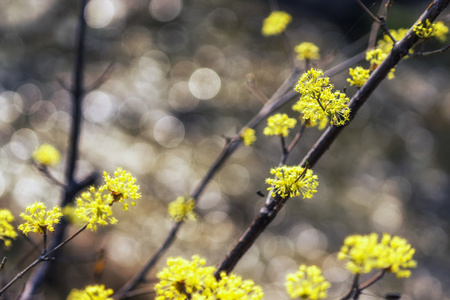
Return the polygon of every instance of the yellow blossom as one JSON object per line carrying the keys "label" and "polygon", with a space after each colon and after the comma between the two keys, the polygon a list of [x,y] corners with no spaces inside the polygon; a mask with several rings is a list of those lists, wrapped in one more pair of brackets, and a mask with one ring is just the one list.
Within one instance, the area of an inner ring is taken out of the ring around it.
{"label": "yellow blossom", "polygon": [[193,198],[187,199],[185,198],[187,197],[180,196],[175,200],[170,203],[168,209],[169,214],[172,220],[176,222],[180,222],[185,220],[187,219],[192,220],[196,220],[196,216],[193,210],[194,210],[195,206],[195,202]]}
{"label": "yellow blossom", "polygon": [[57,205],[51,210],[46,211],[44,203],[40,202],[36,202],[33,204],[27,206],[25,213],[21,213],[20,215],[26,222],[20,225],[19,225],[18,229],[22,231],[26,236],[29,231],[35,232],[44,233],[45,230],[54,231],[53,224],[58,224],[62,215],[61,210]]}
{"label": "yellow blossom", "polygon": [[275,179],[269,178],[265,179],[267,184],[272,185],[267,189],[273,191],[271,196],[279,195],[284,198],[288,196],[292,197],[301,195],[305,198],[312,198],[313,194],[317,192],[318,180],[317,175],[313,175],[313,171],[310,169],[306,169],[299,166],[281,166],[283,167],[273,168],[270,171],[271,174],[275,175]]}
{"label": "yellow blossom", "polygon": [[285,137],[288,136],[289,130],[295,126],[297,122],[294,118],[289,118],[287,114],[276,114],[270,117],[269,117],[267,121],[268,123],[267,127],[265,127],[263,131],[264,135],[277,135]]}
{"label": "yellow blossom", "polygon": [[287,291],[291,298],[295,298],[317,300],[317,299],[326,298],[328,288],[330,287],[330,283],[322,276],[321,271],[318,267],[312,266],[300,265],[300,266],[297,272],[292,274],[288,274],[286,278],[286,287]]}
{"label": "yellow blossom", "polygon": [[255,130],[251,128],[245,127],[247,128],[244,128],[240,135],[243,140],[243,141],[246,146],[250,146],[256,141]]}
{"label": "yellow blossom", "polygon": [[75,210],[75,214],[82,220],[89,223],[87,227],[93,231],[97,230],[97,224],[105,226],[109,224],[113,224],[117,223],[117,219],[111,215],[113,214],[112,210],[111,205],[113,201],[113,197],[109,192],[108,194],[105,186],[98,187],[98,190],[91,186],[88,191],[82,193],[81,196],[76,199],[77,207]]}
{"label": "yellow blossom", "polygon": [[180,257],[174,258],[169,258],[167,261],[167,267],[165,268],[156,275],[159,281],[155,286],[156,296],[156,300],[176,300],[197,299],[201,299],[212,295],[212,291],[216,286],[217,282],[214,276],[215,267],[205,267],[206,261],[197,256],[193,256],[190,262]]}
{"label": "yellow blossom", "polygon": [[232,274],[228,275],[223,272],[220,275],[219,281],[217,281],[214,275],[215,267],[205,266],[206,261],[198,256],[193,255],[190,262],[180,257],[167,259],[167,267],[158,273],[156,277],[160,280],[155,286],[156,296],[156,300],[184,300],[188,299],[235,300],[260,300],[263,295],[262,289],[251,280],[244,280],[239,276]]}
{"label": "yellow blossom", "polygon": [[11,239],[15,239],[17,237],[17,233],[15,232],[14,228],[10,223],[14,221],[14,217],[10,210],[6,209],[0,209],[0,240],[4,240],[3,241],[6,247],[8,247],[12,245]]}
{"label": "yellow blossom", "polygon": [[299,60],[316,60],[320,58],[319,49],[315,44],[307,42],[303,42],[295,47],[294,50],[298,53],[297,58]]}
{"label": "yellow blossom", "polygon": [[349,99],[345,94],[338,91],[332,91],[333,86],[330,82],[329,78],[325,76],[322,70],[313,68],[303,74],[296,85],[295,90],[301,94],[300,98],[294,105],[292,109],[301,113],[305,121],[309,121],[313,124],[317,124],[325,119],[329,119],[330,123],[337,126],[344,125],[349,119],[350,110],[348,106]]}
{"label": "yellow blossom", "polygon": [[262,30],[263,35],[268,36],[273,35],[277,35],[281,33],[286,29],[287,25],[291,22],[292,18],[288,13],[281,11],[274,11],[264,20]]}
{"label": "yellow blossom", "polygon": [[141,198],[139,191],[140,186],[135,184],[136,180],[130,173],[126,171],[121,168],[117,168],[114,173],[114,177],[110,177],[108,173],[104,172],[104,178],[105,184],[102,186],[106,189],[110,191],[113,197],[113,202],[118,202],[123,203],[123,209],[128,211],[129,204],[123,201],[126,200],[130,200],[130,204],[134,207],[135,202],[131,200],[136,200]]}
{"label": "yellow blossom", "polygon": [[[370,70],[375,70],[382,62],[386,57],[388,53],[382,52],[384,51],[378,48],[376,49],[370,50],[366,52],[366,60],[370,62]],[[394,77],[395,68],[392,68],[388,74],[388,79],[393,79]]]}
{"label": "yellow blossom", "polygon": [[356,87],[360,87],[366,82],[369,77],[370,70],[357,66],[355,69],[351,68],[349,69],[349,73],[352,78],[348,78],[347,80],[350,84],[351,85],[355,85]]}
{"label": "yellow blossom", "polygon": [[434,24],[433,24],[427,19],[426,18],[425,22],[419,21],[415,26],[414,24],[413,30],[414,32],[419,38],[426,39],[433,37],[435,33],[434,30]]}
{"label": "yellow blossom", "polygon": [[[392,50],[393,46],[393,42],[389,36],[384,34],[383,39],[382,39],[377,42],[377,44],[376,48],[381,50],[381,51],[387,55]],[[394,30],[390,30],[390,33],[394,38],[397,41],[401,40],[407,33],[409,29],[399,28],[401,29]]]}
{"label": "yellow blossom", "polygon": [[240,276],[233,274],[227,275],[224,271],[220,275],[220,279],[213,293],[215,295],[215,299],[220,300],[257,300],[262,299],[264,294],[260,286],[256,285],[252,280],[243,280]]}
{"label": "yellow blossom", "polygon": [[55,165],[59,162],[60,158],[60,154],[58,150],[53,146],[48,144],[41,144],[33,153],[33,159],[39,164],[44,166],[48,166]]}
{"label": "yellow blossom", "polygon": [[392,237],[385,233],[378,243],[378,234],[374,233],[365,236],[357,235],[350,236],[345,239],[344,244],[338,254],[338,259],[343,260],[348,260],[346,267],[352,272],[356,274],[364,273],[368,273],[373,269],[383,269],[389,272],[395,273],[397,277],[409,277],[411,272],[409,269],[416,267],[416,262],[412,258],[416,250],[404,239],[397,236]]}
{"label": "yellow blossom", "polygon": [[113,300],[113,298],[108,296],[110,296],[115,292],[111,289],[105,289],[105,285],[90,285],[88,286],[87,286],[82,290],[73,289],[70,293],[67,298],[67,300]]}
{"label": "yellow blossom", "polygon": [[434,31],[435,35],[434,36],[441,42],[445,42],[447,37],[448,36],[446,36],[449,30],[449,28],[441,21],[437,21],[439,22],[434,23]]}

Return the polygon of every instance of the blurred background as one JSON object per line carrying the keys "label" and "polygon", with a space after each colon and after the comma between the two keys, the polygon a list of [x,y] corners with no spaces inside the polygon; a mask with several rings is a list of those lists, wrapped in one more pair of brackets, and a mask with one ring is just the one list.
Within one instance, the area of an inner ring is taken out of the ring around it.
{"label": "blurred background", "polygon": [[[113,70],[102,85],[88,92],[84,97],[80,157],[77,174],[80,179],[93,172],[113,172],[119,165],[137,176],[144,198],[127,212],[116,209],[119,224],[83,233],[65,248],[48,284],[36,299],[64,299],[71,290],[98,281],[116,290],[134,274],[162,243],[172,225],[167,216],[167,204],[178,196],[190,194],[224,147],[226,136],[234,136],[263,106],[245,88],[245,75],[253,72],[262,91],[269,97],[290,73],[289,52],[280,36],[266,37],[261,35],[262,21],[271,11],[268,1],[186,0],[91,0],[85,13],[88,25],[87,39],[86,86],[91,86],[112,63]],[[321,182],[316,196],[309,200],[292,198],[238,265],[234,271],[264,287],[265,299],[288,299],[284,286],[286,273],[295,271],[301,263],[319,265],[332,285],[328,299],[336,299],[345,294],[351,284],[351,275],[335,257],[347,235],[387,232],[405,237],[416,249],[417,268],[409,279],[398,279],[390,273],[359,299],[374,299],[390,292],[401,292],[404,299],[450,299],[450,257],[449,253],[450,181],[450,121],[449,54],[437,55],[405,60],[396,68],[395,79],[383,82],[357,116],[314,168]],[[62,152],[62,162],[50,170],[59,180],[63,180],[70,122],[71,96],[63,86],[71,84],[79,1],[33,0],[1,0],[0,10],[0,205],[11,209],[16,215],[15,225],[21,224],[19,214],[29,204],[39,200],[51,206],[59,203],[62,191],[41,174],[31,162],[31,155],[38,145],[49,142]],[[196,254],[206,257],[209,265],[219,264],[231,246],[249,224],[264,202],[255,192],[268,189],[264,180],[278,163],[281,152],[278,138],[261,135],[265,122],[256,128],[257,142],[251,147],[241,147],[213,179],[199,201],[197,211],[200,220],[183,225],[176,242],[148,278],[153,278],[169,256],[181,256],[187,259]],[[279,8],[294,16],[286,32],[292,46],[311,41],[320,47],[322,57],[333,58],[322,68],[327,69],[365,49],[372,21],[354,1],[280,1]],[[9,250],[1,248],[2,255],[9,258],[1,279],[7,281],[39,255],[21,234]],[[388,19],[389,28],[410,27],[426,8],[430,1],[395,1]],[[288,165],[298,164],[321,133],[316,129],[309,129],[289,160]],[[347,85],[348,70],[331,78],[337,89],[346,88],[350,98],[357,90]],[[99,278],[94,276],[95,259],[103,248],[107,265]],[[23,280],[9,290],[9,297],[14,298],[22,288]],[[296,118],[291,101],[279,110]],[[377,12],[380,2],[366,2],[373,12]],[[433,50],[444,46],[431,41],[425,48]],[[41,235],[30,234],[29,239],[40,243]],[[140,299],[152,299],[152,294]]]}

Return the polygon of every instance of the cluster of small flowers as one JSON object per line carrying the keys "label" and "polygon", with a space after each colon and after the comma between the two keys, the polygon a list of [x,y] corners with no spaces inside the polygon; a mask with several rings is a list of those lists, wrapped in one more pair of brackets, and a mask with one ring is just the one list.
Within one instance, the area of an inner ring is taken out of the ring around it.
{"label": "cluster of small flowers", "polygon": [[291,298],[310,299],[315,300],[327,297],[327,291],[330,286],[329,282],[325,280],[325,278],[322,274],[321,270],[316,266],[312,266],[300,265],[300,266],[297,272],[286,276],[286,287],[287,291]]}
{"label": "cluster of small flowers", "polygon": [[276,168],[271,168],[270,173],[275,175],[275,178],[267,178],[265,182],[272,186],[267,189],[272,192],[272,196],[279,195],[284,198],[288,196],[293,197],[302,194],[303,198],[312,198],[313,194],[317,192],[318,180],[317,175],[313,175],[313,171],[310,169],[306,169],[299,166],[283,166]]}
{"label": "cluster of small flowers", "polygon": [[[366,55],[366,59],[370,64],[370,69],[365,69],[361,67],[354,69],[350,68],[350,76],[352,77],[347,79],[351,86],[361,87],[369,77],[370,72],[376,69],[391,51],[393,47],[393,42],[388,35],[384,35],[382,39],[378,41],[375,49],[367,51]],[[427,39],[434,37],[441,42],[446,41],[446,36],[449,30],[447,26],[441,21],[432,24],[428,19],[423,22],[421,21],[413,27],[414,33],[419,37],[423,39]],[[397,30],[390,30],[391,36],[397,41],[402,39],[407,33],[408,29],[401,28]],[[393,79],[395,70],[394,67],[388,74],[388,79]],[[415,52],[411,49],[410,49],[409,53],[411,54]]]}
{"label": "cluster of small flowers", "polygon": [[192,198],[187,199],[187,198],[183,196],[179,196],[173,201],[169,204],[168,208],[168,212],[172,221],[177,222],[181,222],[186,220],[187,219],[192,220],[196,220],[196,214],[194,213],[195,203],[194,199]]}
{"label": "cluster of small flowers", "polygon": [[56,165],[60,160],[60,154],[58,150],[53,146],[48,144],[42,144],[34,151],[32,156],[33,158],[39,165],[44,166],[49,166]]}
{"label": "cluster of small flowers", "polygon": [[436,37],[439,41],[444,42],[446,39],[446,34],[447,34],[449,30],[447,26],[441,21],[435,22],[437,23],[432,23],[427,19],[426,18],[425,22],[419,21],[413,28],[414,33],[419,37],[423,39],[428,39],[432,37]]}
{"label": "cluster of small flowers", "polygon": [[416,267],[416,262],[412,258],[415,252],[414,248],[404,239],[397,236],[392,237],[388,234],[383,235],[380,242],[378,242],[378,234],[373,233],[365,236],[357,235],[350,236],[345,239],[343,246],[338,254],[338,259],[343,260],[349,260],[346,266],[349,270],[356,274],[364,273],[368,273],[373,269],[383,269],[389,272],[395,273],[397,277],[409,277],[411,272],[408,269]]}
{"label": "cluster of small flowers", "polygon": [[83,290],[73,289],[70,293],[67,298],[67,300],[113,300],[113,298],[109,297],[115,292],[111,289],[105,289],[105,285],[88,285],[90,286],[86,286]]}
{"label": "cluster of small flowers", "polygon": [[210,299],[225,300],[239,299],[246,300],[260,300],[263,296],[262,289],[251,280],[244,280],[239,276],[233,274],[228,275],[224,272],[220,274],[220,279],[217,281],[214,275],[215,268],[210,266],[205,266],[206,261],[198,256],[193,256],[190,261],[184,259],[179,257],[175,258],[169,258],[167,261],[167,267],[158,273],[156,277],[160,280],[155,286],[155,290],[157,295],[156,300]]}
{"label": "cluster of small flowers", "polygon": [[104,171],[104,184],[98,188],[90,187],[88,191],[82,193],[81,197],[77,198],[77,206],[75,213],[79,218],[89,223],[87,227],[93,231],[97,230],[97,225],[115,224],[118,220],[112,216],[112,211],[111,207],[115,202],[119,202],[123,204],[123,209],[128,210],[130,204],[124,201],[129,201],[133,207],[135,204],[134,200],[140,199],[139,186],[135,184],[136,180],[131,174],[121,168],[117,168],[112,177]]}
{"label": "cluster of small flowers", "polygon": [[287,114],[280,114],[278,113],[268,118],[267,123],[268,123],[267,127],[264,128],[263,133],[263,134],[268,136],[272,135],[276,135],[284,137],[287,137],[289,133],[289,129],[291,129],[296,125],[297,121],[293,118],[289,118]]}
{"label": "cluster of small flowers", "polygon": [[296,85],[295,90],[301,94],[300,99],[296,102],[292,108],[295,111],[302,113],[303,119],[309,121],[310,125],[313,126],[317,125],[324,121],[333,124],[337,126],[345,124],[349,119],[350,110],[348,106],[349,99],[346,94],[339,91],[333,91],[333,86],[330,82],[329,77],[325,76],[322,70],[312,68],[303,74]]}
{"label": "cluster of small flowers", "polygon": [[246,146],[250,146],[256,141],[255,130],[251,128],[245,127],[240,134],[241,137],[243,141]]}
{"label": "cluster of small flowers", "polygon": [[17,233],[15,232],[14,228],[10,223],[14,221],[14,217],[10,210],[6,209],[1,209],[0,212],[0,239],[4,241],[5,246],[8,247],[12,245],[11,239],[15,239],[17,237]]}

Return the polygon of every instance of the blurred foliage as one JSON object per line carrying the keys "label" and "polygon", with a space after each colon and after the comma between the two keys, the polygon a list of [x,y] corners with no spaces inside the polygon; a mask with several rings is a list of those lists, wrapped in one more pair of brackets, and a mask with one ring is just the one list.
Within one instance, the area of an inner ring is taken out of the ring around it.
{"label": "blurred foliage", "polygon": [[[191,192],[220,152],[226,137],[235,135],[262,105],[245,90],[245,75],[253,72],[262,91],[269,97],[289,74],[290,68],[285,46],[281,37],[262,37],[261,22],[270,12],[269,5],[262,1],[199,0],[195,1],[169,0],[90,0],[86,13],[88,21],[86,87],[94,85],[111,63],[113,68],[100,86],[87,93],[83,101],[84,118],[77,175],[80,179],[92,172],[112,171],[120,166],[136,175],[144,198],[126,214],[120,213],[118,226],[103,228],[95,233],[86,232],[65,248],[42,299],[63,299],[72,288],[81,288],[97,279],[96,252],[105,249],[106,265],[100,281],[115,290],[133,275],[163,241],[171,225],[167,215],[167,204],[177,197]],[[388,232],[405,237],[417,250],[418,267],[409,279],[401,280],[388,276],[370,290],[378,296],[390,291],[401,291],[404,299],[449,299],[450,271],[449,251],[450,187],[449,131],[450,123],[449,55],[440,55],[405,60],[398,66],[395,79],[383,83],[315,168],[320,183],[314,199],[292,199],[237,266],[236,272],[262,285],[267,299],[287,299],[283,278],[303,263],[320,265],[332,286],[328,296],[332,299],[342,296],[350,285],[350,275],[335,257],[346,235]],[[31,162],[32,153],[42,142],[55,145],[66,160],[71,102],[66,86],[71,85],[78,1],[32,0],[5,0],[0,2],[0,206],[10,208],[16,215],[33,201],[42,201],[51,206],[59,202],[61,190],[44,177]],[[180,255],[187,258],[197,254],[208,258],[208,264],[217,265],[265,201],[255,194],[259,190],[266,192],[265,178],[278,163],[281,153],[278,138],[263,136],[264,123],[255,130],[258,138],[253,147],[239,149],[209,185],[198,204],[199,222],[189,222],[182,228],[178,240],[166,256]],[[353,1],[285,1],[279,5],[295,17],[287,32],[291,45],[306,41],[318,44],[322,57],[332,58],[326,69],[365,49],[371,21]],[[3,253],[9,258],[3,276],[9,279],[39,254],[30,244],[41,242],[39,237],[30,237],[34,242],[18,237],[10,251]],[[410,27],[428,5],[427,1],[405,4],[395,2],[387,22],[393,28]],[[311,128],[289,159],[288,165],[297,164],[321,133]],[[347,86],[348,70],[331,78],[337,90]],[[63,180],[64,162],[50,170],[56,178]],[[297,118],[289,103],[279,111]],[[19,283],[8,292],[14,296],[22,289]],[[357,90],[348,86],[347,92],[350,96]],[[364,295],[359,299],[373,299],[372,295]],[[442,46],[430,43],[431,50]]]}

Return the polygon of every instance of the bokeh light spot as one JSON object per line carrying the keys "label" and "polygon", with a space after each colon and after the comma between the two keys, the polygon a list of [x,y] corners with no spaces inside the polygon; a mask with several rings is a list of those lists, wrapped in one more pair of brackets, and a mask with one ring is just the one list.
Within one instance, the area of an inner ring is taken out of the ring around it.
{"label": "bokeh light spot", "polygon": [[167,148],[170,148],[178,146],[184,138],[185,132],[184,126],[181,121],[176,118],[171,116],[161,118],[155,125],[154,130],[154,137],[157,142],[161,145]]}
{"label": "bokeh light spot", "polygon": [[93,91],[85,96],[83,103],[83,109],[84,117],[91,122],[96,123],[104,123],[110,120],[113,116],[115,112],[115,102],[113,98],[108,94],[104,92],[98,91]]}
{"label": "bokeh light spot", "polygon": [[182,10],[182,4],[181,0],[151,0],[149,6],[149,11],[153,18],[161,22],[166,22],[170,21],[174,19],[179,15]]}
{"label": "bokeh light spot", "polygon": [[193,73],[190,78],[189,83],[189,88],[192,94],[196,97],[202,100],[208,100],[216,96],[220,90],[221,86],[221,81],[219,76],[214,70],[207,68],[200,68]]}

